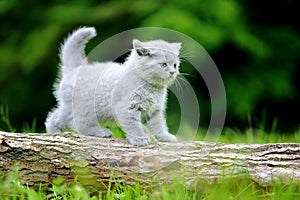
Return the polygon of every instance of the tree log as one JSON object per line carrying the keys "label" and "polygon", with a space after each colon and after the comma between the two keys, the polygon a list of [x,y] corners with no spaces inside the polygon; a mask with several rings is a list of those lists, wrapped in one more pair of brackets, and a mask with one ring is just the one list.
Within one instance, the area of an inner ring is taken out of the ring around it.
{"label": "tree log", "polygon": [[33,134],[0,132],[0,175],[5,175],[17,165],[21,179],[30,186],[49,183],[55,178],[59,176],[70,182],[76,177],[85,185],[95,187],[103,187],[103,183],[111,181],[112,170],[114,174],[114,181],[122,181],[126,184],[132,184],[136,182],[142,184],[169,183],[174,178],[184,178],[188,186],[194,186],[200,181],[217,181],[225,177],[249,177],[263,187],[272,186],[273,180],[278,178],[285,182],[291,179],[300,181],[300,144],[289,143],[271,144],[227,144],[200,142],[186,142],[170,143],[154,142],[145,147],[134,147],[125,139],[107,139],[78,135],[73,133],[51,134]]}

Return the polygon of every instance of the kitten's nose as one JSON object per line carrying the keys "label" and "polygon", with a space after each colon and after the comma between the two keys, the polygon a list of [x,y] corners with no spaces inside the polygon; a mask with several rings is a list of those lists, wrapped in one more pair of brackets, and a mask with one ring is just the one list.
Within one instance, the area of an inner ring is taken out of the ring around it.
{"label": "kitten's nose", "polygon": [[175,74],[175,71],[169,71],[170,74],[173,75]]}

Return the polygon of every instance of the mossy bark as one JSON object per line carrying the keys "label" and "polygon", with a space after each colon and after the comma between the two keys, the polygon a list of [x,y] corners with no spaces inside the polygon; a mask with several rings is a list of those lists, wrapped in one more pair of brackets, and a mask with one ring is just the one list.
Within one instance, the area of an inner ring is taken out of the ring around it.
{"label": "mossy bark", "polygon": [[22,180],[30,186],[49,183],[56,177],[61,176],[68,182],[72,182],[75,177],[84,185],[98,188],[102,188],[104,184],[109,182],[113,173],[114,181],[121,181],[128,185],[137,182],[141,185],[167,183],[171,182],[173,178],[183,178],[187,182],[187,186],[192,187],[202,182],[214,182],[227,177],[247,177],[264,187],[272,185],[274,179],[280,179],[284,182],[291,179],[300,180],[300,144],[226,144],[199,142],[165,143],[157,142],[145,147],[134,147],[125,139],[107,139],[78,135],[73,133],[53,134],[32,134],[0,132],[0,174],[5,175],[17,166]]}

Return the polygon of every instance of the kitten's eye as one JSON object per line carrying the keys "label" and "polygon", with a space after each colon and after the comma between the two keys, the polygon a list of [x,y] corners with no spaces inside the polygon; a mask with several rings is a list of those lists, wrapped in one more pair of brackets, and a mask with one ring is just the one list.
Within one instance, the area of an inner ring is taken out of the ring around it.
{"label": "kitten's eye", "polygon": [[175,70],[177,68],[177,64],[176,64],[173,65]]}
{"label": "kitten's eye", "polygon": [[167,63],[160,63],[160,65],[162,68],[166,68],[167,67]]}

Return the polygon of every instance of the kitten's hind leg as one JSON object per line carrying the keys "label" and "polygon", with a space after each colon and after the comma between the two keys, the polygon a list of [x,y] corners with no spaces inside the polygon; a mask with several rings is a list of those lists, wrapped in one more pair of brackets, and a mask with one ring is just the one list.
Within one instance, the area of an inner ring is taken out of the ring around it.
{"label": "kitten's hind leg", "polygon": [[61,110],[58,108],[56,108],[48,114],[45,124],[46,128],[46,132],[49,133],[61,133],[62,131],[62,123],[60,119],[61,114]]}

